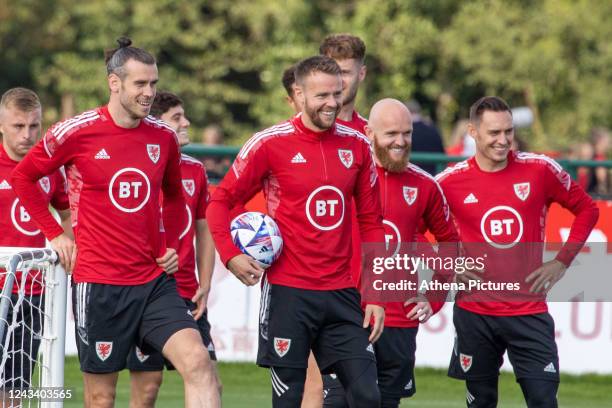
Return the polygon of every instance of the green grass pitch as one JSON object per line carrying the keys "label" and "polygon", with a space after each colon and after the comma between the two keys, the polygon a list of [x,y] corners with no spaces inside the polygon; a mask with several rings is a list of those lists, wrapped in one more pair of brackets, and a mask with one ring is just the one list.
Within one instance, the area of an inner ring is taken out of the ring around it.
{"label": "green grass pitch", "polygon": [[[224,387],[223,402],[224,408],[248,408],[271,407],[271,387],[269,374],[267,370],[259,368],[253,363],[222,363],[218,366]],[[462,382],[447,378],[443,369],[417,368],[416,373],[417,394],[412,398],[403,400],[401,407],[450,408],[465,407],[465,392]],[[612,408],[612,376],[585,375],[579,376],[563,375],[559,395],[559,406],[571,408]],[[157,402],[158,407],[179,407],[183,405],[183,389],[181,379],[177,373],[165,371],[164,380]],[[72,390],[74,398],[65,401],[64,407],[82,407],[82,381],[77,359],[73,357],[66,359],[65,378],[65,387]],[[512,374],[502,373],[500,380],[500,399],[499,406],[505,408],[514,408],[525,407],[521,391]],[[117,392],[116,407],[128,407],[129,395],[129,378],[126,371],[120,374]]]}

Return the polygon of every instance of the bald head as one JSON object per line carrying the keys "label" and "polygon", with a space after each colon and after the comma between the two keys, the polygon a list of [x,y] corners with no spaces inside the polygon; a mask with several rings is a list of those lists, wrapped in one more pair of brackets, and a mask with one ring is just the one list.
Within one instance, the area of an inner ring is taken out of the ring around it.
{"label": "bald head", "polygon": [[375,103],[371,109],[368,122],[366,129],[367,136],[373,143],[376,161],[379,165],[392,172],[399,172],[404,170],[408,163],[412,138],[412,118],[410,112],[403,103],[395,99],[387,98]]}
{"label": "bald head", "polygon": [[378,101],[372,106],[368,120],[369,126],[375,129],[380,127],[387,123],[397,123],[409,121],[412,125],[412,119],[411,114],[407,107],[403,103],[396,99],[386,98]]}

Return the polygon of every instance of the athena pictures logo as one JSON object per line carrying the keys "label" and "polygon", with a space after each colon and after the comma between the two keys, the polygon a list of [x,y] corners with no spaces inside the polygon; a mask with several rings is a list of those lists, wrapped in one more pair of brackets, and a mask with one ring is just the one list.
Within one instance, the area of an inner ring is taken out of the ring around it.
{"label": "athena pictures logo", "polygon": [[112,178],[109,187],[108,193],[111,201],[114,206],[121,211],[128,213],[136,212],[143,208],[148,201],[151,189],[149,180],[144,172],[136,168],[125,168],[116,172]]}
{"label": "athena pictures logo", "polygon": [[318,229],[325,231],[333,230],[339,226],[343,221],[345,209],[345,204],[343,194],[337,187],[326,185],[317,188],[310,194],[306,203],[306,215],[311,224]]}
{"label": "athena pictures logo", "polygon": [[521,216],[514,208],[507,206],[497,206],[488,210],[482,217],[480,226],[482,235],[491,246],[501,249],[508,249],[513,247],[521,240],[523,233],[523,222]]}

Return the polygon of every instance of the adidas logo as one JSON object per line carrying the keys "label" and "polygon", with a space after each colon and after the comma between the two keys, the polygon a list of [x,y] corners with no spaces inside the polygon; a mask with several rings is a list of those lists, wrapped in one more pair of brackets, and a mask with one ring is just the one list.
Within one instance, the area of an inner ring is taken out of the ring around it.
{"label": "adidas logo", "polygon": [[466,393],[466,399],[469,404],[473,403],[474,402],[476,398],[467,390]]}
{"label": "adidas logo", "polygon": [[264,253],[269,251],[269,250],[266,246],[262,246],[260,250],[259,249],[259,253]]}
{"label": "adidas logo", "polygon": [[478,200],[473,193],[470,193],[464,200],[464,204],[477,203],[478,203]]}
{"label": "adidas logo", "polygon": [[6,190],[11,189],[11,185],[5,180],[3,180],[0,184],[0,190]]}
{"label": "adidas logo", "polygon": [[97,160],[104,159],[109,159],[111,158],[110,155],[109,156],[104,148],[103,148],[95,155],[95,159],[99,159]]}
{"label": "adidas logo", "polygon": [[406,385],[404,388],[404,390],[411,390],[413,386],[413,383],[412,378]]}
{"label": "adidas logo", "polygon": [[373,346],[371,343],[367,346],[366,351],[370,352],[374,354],[374,351]]}
{"label": "adidas logo", "polygon": [[291,163],[305,163],[307,162],[305,158],[304,158],[300,152],[299,152],[292,158]]}
{"label": "adidas logo", "polygon": [[544,368],[544,372],[555,373],[556,373],[556,370],[553,363],[551,362]]}

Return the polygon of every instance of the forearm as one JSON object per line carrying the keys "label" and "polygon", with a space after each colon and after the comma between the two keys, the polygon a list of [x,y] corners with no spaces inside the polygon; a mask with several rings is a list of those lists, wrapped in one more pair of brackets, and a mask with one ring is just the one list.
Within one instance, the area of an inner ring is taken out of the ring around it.
{"label": "forearm", "polygon": [[599,210],[593,201],[589,199],[584,201],[580,207],[576,209],[570,209],[575,214],[575,218],[570,229],[569,237],[555,258],[567,267],[569,267],[575,257],[583,247],[591,231],[597,222],[599,215]]}
{"label": "forearm", "polygon": [[60,217],[61,223],[61,225],[63,229],[65,234],[69,237],[74,240],[74,232],[72,226],[71,218],[70,214],[70,210],[59,210],[58,213]]}
{"label": "forearm", "polygon": [[555,259],[559,261],[568,267],[584,245],[597,221],[599,216],[599,210],[595,203],[592,199],[576,182],[572,181],[567,173],[561,171],[557,173],[551,172],[545,173],[550,178],[546,182],[551,185],[550,202],[556,202],[571,212],[575,217],[571,227],[569,235],[565,243],[557,255]]}
{"label": "forearm", "polygon": [[37,180],[43,176],[38,174],[33,164],[29,163],[28,167],[19,166],[11,173],[11,184],[15,193],[19,198],[21,203],[49,241],[63,233],[63,229],[54,218],[49,210],[49,207],[45,204],[47,201],[42,192],[37,187]]}
{"label": "forearm", "polygon": [[166,247],[178,250],[178,244],[181,231],[181,226],[185,225],[186,221],[184,220],[185,214],[185,206],[182,194],[179,194],[171,196],[164,196],[163,209],[163,223],[166,236]]}
{"label": "forearm", "polygon": [[[214,244],[219,252],[223,264],[226,265],[229,260],[242,253],[233,243],[230,233],[230,209],[227,201],[223,199],[217,199],[213,198],[207,209],[206,215],[209,222],[209,229],[211,234],[214,239]],[[217,194],[218,190],[214,193]]]}
{"label": "forearm", "polygon": [[199,286],[207,292],[210,290],[212,277],[214,271],[215,257],[215,246],[206,220],[198,220],[197,223],[196,246],[196,259],[198,271]]}

